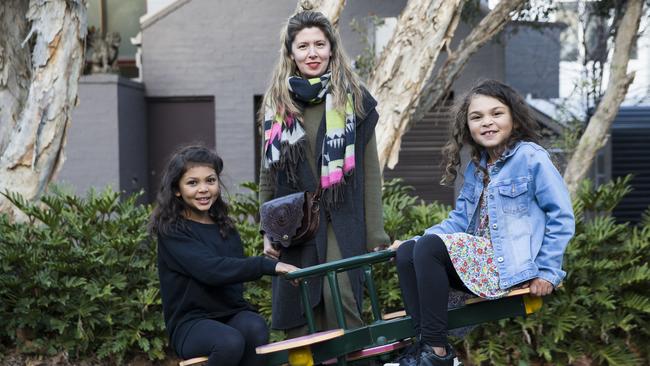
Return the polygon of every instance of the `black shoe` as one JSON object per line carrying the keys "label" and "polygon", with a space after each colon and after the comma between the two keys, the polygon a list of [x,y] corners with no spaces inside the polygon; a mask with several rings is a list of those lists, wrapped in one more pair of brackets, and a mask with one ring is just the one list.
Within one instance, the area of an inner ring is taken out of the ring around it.
{"label": "black shoe", "polygon": [[391,365],[408,366],[418,366],[418,357],[420,353],[420,345],[418,341],[416,341],[405,348],[397,359],[389,364]]}
{"label": "black shoe", "polygon": [[430,346],[426,345],[422,347],[422,351],[419,356],[420,356],[420,361],[416,366],[453,366],[456,355],[451,345],[448,344],[445,346],[447,353],[445,356],[437,356]]}

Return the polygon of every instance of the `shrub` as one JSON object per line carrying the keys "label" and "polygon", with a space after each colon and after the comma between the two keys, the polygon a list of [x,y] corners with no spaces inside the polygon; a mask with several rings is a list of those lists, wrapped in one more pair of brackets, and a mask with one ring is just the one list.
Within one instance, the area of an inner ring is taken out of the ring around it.
{"label": "shrub", "polygon": [[124,197],[109,189],[100,193],[90,192],[84,199],[55,190],[34,204],[15,194],[4,194],[25,215],[27,221],[13,222],[4,214],[0,214],[0,343],[17,345],[19,351],[26,353],[51,354],[65,352],[72,358],[99,358],[120,365],[125,356],[143,352],[151,359],[163,359],[166,342],[156,266],[156,248],[145,231],[150,209],[136,203],[137,196]]}
{"label": "shrub", "polygon": [[[127,197],[108,190],[81,198],[56,191],[42,198],[40,203],[29,203],[15,195],[6,195],[27,216],[27,221],[16,223],[0,213],[0,343],[17,345],[20,351],[47,354],[66,352],[73,358],[102,358],[113,364],[121,364],[125,357],[144,352],[149,359],[163,359],[166,341],[156,269],[155,246],[145,231],[150,208],[136,204],[137,196]],[[483,324],[454,345],[468,358],[466,364],[522,365],[537,364],[568,364],[637,365],[650,363],[650,309],[650,209],[637,227],[616,222],[610,213],[629,189],[627,177],[596,188],[585,181],[574,204],[576,215],[576,235],[567,249],[564,266],[568,273],[562,287],[546,299],[543,309],[533,316]],[[409,238],[447,217],[450,207],[425,203],[410,194],[411,189],[396,180],[385,182],[383,194],[386,231],[393,240]],[[230,203],[247,255],[260,255],[263,247],[258,225],[257,185],[245,183],[250,193],[231,196]],[[387,311],[403,308],[394,264],[376,265],[375,279],[381,306]],[[245,297],[269,320],[271,313],[271,278],[266,276],[246,285]],[[276,341],[283,337],[282,332],[273,332],[271,338]],[[370,314],[366,303],[365,316]]]}

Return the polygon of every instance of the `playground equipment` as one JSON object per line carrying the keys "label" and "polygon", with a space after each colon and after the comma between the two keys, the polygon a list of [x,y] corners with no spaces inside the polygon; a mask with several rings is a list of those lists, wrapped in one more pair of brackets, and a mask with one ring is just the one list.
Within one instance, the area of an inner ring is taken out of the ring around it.
{"label": "playground equipment", "polygon": [[[392,352],[408,345],[414,334],[410,317],[403,311],[382,316],[374,283],[372,265],[387,261],[395,255],[394,251],[384,250],[301,269],[285,276],[287,280],[297,280],[300,284],[302,302],[310,334],[302,337],[290,339],[258,347],[257,354],[268,354],[268,365],[309,366],[319,364],[343,366],[371,358],[385,357]],[[500,319],[531,314],[542,308],[542,298],[529,295],[529,289],[517,289],[502,298],[488,301],[480,298],[473,298],[466,301],[464,306],[449,310],[448,315],[449,330]],[[373,318],[372,322],[358,328],[351,329],[346,326],[337,278],[339,273],[358,268],[362,269],[371,306]],[[339,329],[316,333],[312,308],[308,296],[306,280],[315,277],[326,277],[332,293]]]}

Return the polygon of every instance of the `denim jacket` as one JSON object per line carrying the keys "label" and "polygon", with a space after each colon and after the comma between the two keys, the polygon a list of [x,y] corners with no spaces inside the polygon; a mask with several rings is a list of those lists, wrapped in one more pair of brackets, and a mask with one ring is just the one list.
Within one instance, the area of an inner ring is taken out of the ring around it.
{"label": "denim jacket", "polygon": [[[561,176],[551,161],[547,151],[538,145],[531,142],[520,142],[511,149],[505,152],[490,171],[490,179],[487,187],[488,203],[489,227],[500,278],[500,288],[505,289],[522,282],[538,277],[544,279],[557,286],[566,275],[562,268],[563,255],[567,245],[574,233],[575,225],[572,204],[567,188]],[[424,234],[448,234],[462,232],[474,232],[470,225],[477,209],[483,188],[483,173],[470,162],[464,174],[464,184],[457,200],[455,208],[443,222],[427,229]],[[484,155],[480,165],[485,166],[486,160]]]}

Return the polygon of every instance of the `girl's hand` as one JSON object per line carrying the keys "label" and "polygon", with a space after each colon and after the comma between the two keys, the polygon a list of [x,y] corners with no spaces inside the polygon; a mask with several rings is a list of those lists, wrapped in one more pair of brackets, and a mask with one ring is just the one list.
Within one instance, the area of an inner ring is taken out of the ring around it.
{"label": "girl's hand", "polygon": [[264,233],[263,240],[264,238],[263,253],[264,255],[272,259],[278,260],[279,258],[280,252],[276,249],[273,246],[269,238]]}
{"label": "girl's hand", "polygon": [[282,262],[278,262],[275,268],[276,274],[282,275],[287,274],[300,269],[300,268],[290,264]]}
{"label": "girl's hand", "polygon": [[[281,262],[277,262],[275,270],[276,270],[276,274],[280,275],[284,275],[300,269],[300,268],[297,267],[287,263]],[[295,279],[290,281],[291,285],[296,286],[300,285],[299,284],[299,279]]]}
{"label": "girl's hand", "polygon": [[374,247],[371,251],[372,252],[376,252],[388,249],[388,245],[386,244],[381,244],[379,245]]}
{"label": "girl's hand", "polygon": [[545,296],[551,293],[554,289],[552,284],[546,280],[539,278],[535,278],[529,282],[528,287],[530,287],[530,293],[535,296]]}
{"label": "girl's hand", "polygon": [[404,241],[399,240],[395,240],[392,245],[389,246],[388,249],[393,251],[397,251],[398,248]]}

